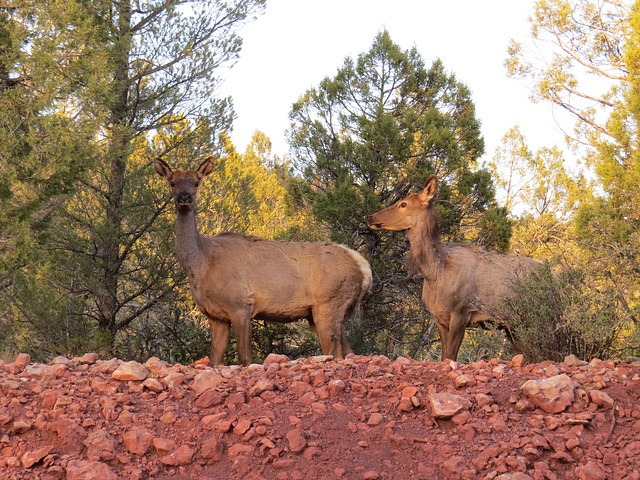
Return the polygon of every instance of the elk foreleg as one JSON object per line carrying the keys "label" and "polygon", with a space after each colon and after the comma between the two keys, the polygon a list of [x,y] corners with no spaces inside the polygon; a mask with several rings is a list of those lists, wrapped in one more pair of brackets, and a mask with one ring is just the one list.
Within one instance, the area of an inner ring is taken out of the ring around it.
{"label": "elk foreleg", "polygon": [[230,324],[226,322],[212,319],[209,319],[211,338],[211,344],[210,361],[215,365],[220,365],[223,363],[223,359],[227,346],[230,327]]}
{"label": "elk foreleg", "polygon": [[450,359],[455,361],[461,344],[464,337],[466,327],[468,322],[466,316],[458,314],[451,314],[448,318],[448,322],[437,319],[437,324],[441,340],[442,348],[442,353],[441,360]]}

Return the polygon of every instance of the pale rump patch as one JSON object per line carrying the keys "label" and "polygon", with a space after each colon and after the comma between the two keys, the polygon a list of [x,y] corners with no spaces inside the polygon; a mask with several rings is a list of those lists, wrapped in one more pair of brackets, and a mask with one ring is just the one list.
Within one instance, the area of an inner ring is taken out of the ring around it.
{"label": "pale rump patch", "polygon": [[357,263],[363,275],[362,290],[360,297],[361,298],[370,290],[373,280],[372,272],[369,264],[363,256],[357,252],[343,245],[336,245],[341,247],[347,251]]}

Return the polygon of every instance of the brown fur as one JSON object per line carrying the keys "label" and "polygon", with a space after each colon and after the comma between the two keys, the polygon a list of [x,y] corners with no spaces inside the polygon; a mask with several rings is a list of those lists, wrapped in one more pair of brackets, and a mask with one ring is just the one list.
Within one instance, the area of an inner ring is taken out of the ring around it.
{"label": "brown fur", "polygon": [[205,159],[196,171],[173,170],[159,158],[153,162],[158,174],[166,179],[171,187],[176,204],[176,253],[180,264],[187,272],[194,301],[209,320],[211,332],[211,362],[221,365],[228,341],[229,330],[232,325],[237,341],[239,362],[244,365],[251,363],[251,320],[258,319],[267,321],[290,322],[305,318],[319,337],[323,352],[342,358],[352,351],[344,337],[342,325],[344,321],[360,303],[371,284],[371,271],[365,259],[354,251],[333,243],[273,241],[249,235],[227,232],[211,237],[203,237],[197,230],[195,208],[196,191],[200,181],[213,170],[212,158]]}
{"label": "brown fur", "polygon": [[476,246],[457,244],[442,245],[433,203],[438,193],[437,178],[434,174],[428,179],[422,192],[410,195],[405,199],[372,215],[367,222],[373,230],[384,229],[395,231],[407,231],[411,246],[411,253],[424,278],[422,299],[436,321],[442,344],[442,359],[456,359],[466,328],[478,326],[487,321],[501,321],[492,315],[505,295],[511,294],[515,279],[531,272],[540,262],[527,257],[510,256],[485,251]]}

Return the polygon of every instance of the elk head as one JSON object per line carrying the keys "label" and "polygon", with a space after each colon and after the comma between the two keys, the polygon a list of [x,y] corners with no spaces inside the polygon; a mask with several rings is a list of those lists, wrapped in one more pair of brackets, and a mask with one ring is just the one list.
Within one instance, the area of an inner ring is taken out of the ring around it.
{"label": "elk head", "polygon": [[426,182],[422,192],[418,194],[412,194],[400,201],[370,216],[368,220],[369,226],[374,230],[379,230],[384,229],[394,231],[401,231],[410,229],[417,225],[424,211],[430,207],[433,201],[438,195],[437,175],[431,175]]}
{"label": "elk head", "polygon": [[173,171],[166,162],[159,158],[154,158],[154,166],[158,174],[162,177],[166,179],[172,191],[177,211],[186,212],[193,210],[195,205],[196,192],[201,180],[212,172],[214,167],[213,161],[213,157],[207,157],[200,165],[196,171],[182,170],[178,169]]}

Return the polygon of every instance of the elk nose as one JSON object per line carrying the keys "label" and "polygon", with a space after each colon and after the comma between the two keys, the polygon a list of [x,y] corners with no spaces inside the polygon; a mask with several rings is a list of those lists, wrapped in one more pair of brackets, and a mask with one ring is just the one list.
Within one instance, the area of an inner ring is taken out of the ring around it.
{"label": "elk nose", "polygon": [[180,192],[176,197],[176,202],[179,204],[191,203],[192,201],[192,196],[190,193],[186,192]]}

